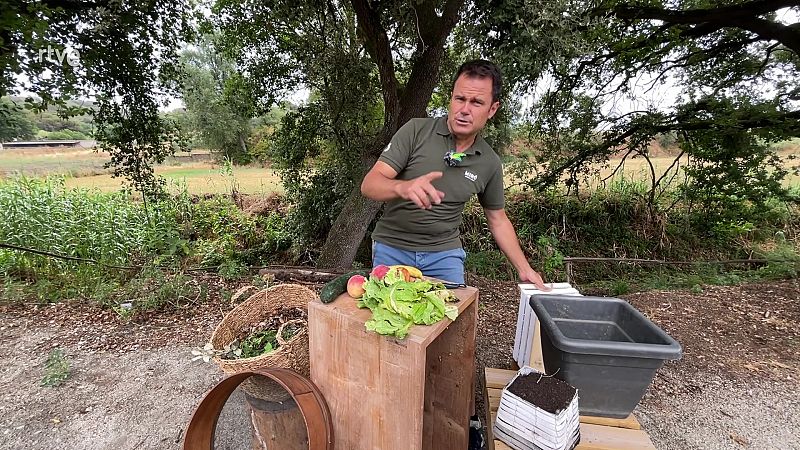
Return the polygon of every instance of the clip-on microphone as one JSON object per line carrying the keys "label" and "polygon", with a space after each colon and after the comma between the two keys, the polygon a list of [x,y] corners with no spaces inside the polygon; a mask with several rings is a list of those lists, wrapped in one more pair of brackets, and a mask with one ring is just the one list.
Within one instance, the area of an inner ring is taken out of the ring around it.
{"label": "clip-on microphone", "polygon": [[448,151],[443,158],[446,164],[450,167],[454,167],[460,164],[462,160],[466,156],[466,153],[450,151]]}

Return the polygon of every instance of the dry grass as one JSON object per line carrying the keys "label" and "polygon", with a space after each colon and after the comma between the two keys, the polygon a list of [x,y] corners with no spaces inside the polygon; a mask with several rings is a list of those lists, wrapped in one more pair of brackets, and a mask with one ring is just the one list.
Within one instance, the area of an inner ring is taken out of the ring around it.
{"label": "dry grass", "polygon": [[111,159],[107,153],[96,152],[92,149],[49,149],[37,148],[22,150],[6,150],[0,151],[0,177],[16,174],[22,174],[28,176],[42,176],[54,174],[61,174],[73,176],[82,176],[110,172],[102,167]]}
{"label": "dry grass", "polygon": [[[88,149],[32,149],[28,150],[0,150],[0,178],[17,174],[32,176],[43,176],[53,174],[68,175],[67,186],[96,188],[106,192],[120,189],[123,180],[111,177],[109,170],[102,167],[109,159],[108,154]],[[235,181],[240,192],[253,194],[283,193],[279,178],[272,169],[249,167],[235,167],[233,180],[222,174],[218,165],[210,161],[181,163],[171,160],[168,164],[158,167],[156,172],[162,175],[172,184],[185,184],[189,192],[194,194],[209,193],[229,193]],[[615,180],[642,181],[649,185],[651,178],[648,162],[640,157],[627,159],[615,176]],[[651,159],[658,179],[672,163],[675,156],[661,150]],[[800,154],[800,139],[779,145],[779,153],[789,168],[797,162],[789,160],[789,154]],[[602,185],[601,181],[609,176],[620,162],[618,158],[599,168],[598,175],[590,179],[590,187],[596,188]],[[792,174],[784,180],[784,185],[800,185],[800,176]],[[517,181],[508,175],[505,182],[509,187]],[[208,155],[208,151],[194,151],[193,155]],[[685,167],[687,158],[682,158],[678,167]],[[674,180],[682,179],[681,173]]]}
{"label": "dry grass", "polygon": [[[652,182],[652,173],[647,160],[641,157],[629,157],[623,163],[621,158],[613,158],[606,164],[593,166],[592,170],[599,171],[589,179],[589,187],[595,189],[602,186],[604,179],[606,184],[615,181],[644,182],[648,187]],[[662,152],[659,156],[650,158],[657,181],[672,165],[678,154],[670,156]],[[800,155],[800,145],[787,145],[780,148],[778,153],[787,168],[800,164],[798,160],[789,159],[791,155]],[[683,156],[671,170],[663,182],[670,180],[677,169],[677,173],[672,182],[681,182],[684,178],[683,168],[687,166],[688,157]],[[800,186],[800,175],[790,173],[784,180],[783,186]],[[507,185],[510,186],[520,181],[508,174],[505,179]],[[612,172],[614,176],[610,179]]]}
{"label": "dry grass", "polygon": [[[0,151],[0,178],[17,174],[28,176],[67,175],[66,186],[71,187],[94,188],[107,192],[119,190],[122,186],[123,180],[111,177],[111,170],[102,167],[110,160],[109,154],[89,149],[36,149]],[[171,159],[167,164],[156,168],[156,172],[164,176],[172,186],[185,184],[190,193],[198,194],[207,193],[231,193],[232,183],[236,183],[239,192],[254,194],[266,194],[283,191],[280,180],[271,169],[248,167],[237,167],[233,169],[234,179],[222,174],[219,166],[210,161],[181,163]],[[192,155],[208,156],[208,151],[193,151]]]}
{"label": "dry grass", "polygon": [[[255,167],[234,167],[233,172],[233,178],[227,176],[222,173],[218,165],[207,163],[194,163],[177,166],[164,166],[156,168],[156,172],[166,178],[169,184],[176,187],[185,184],[188,192],[195,194],[214,193],[230,193],[234,183],[239,192],[251,194],[265,195],[276,192],[283,193],[283,188],[278,177],[272,169]],[[105,192],[119,190],[122,185],[122,180],[106,174],[86,177],[71,178],[66,181],[67,187],[95,188]]]}

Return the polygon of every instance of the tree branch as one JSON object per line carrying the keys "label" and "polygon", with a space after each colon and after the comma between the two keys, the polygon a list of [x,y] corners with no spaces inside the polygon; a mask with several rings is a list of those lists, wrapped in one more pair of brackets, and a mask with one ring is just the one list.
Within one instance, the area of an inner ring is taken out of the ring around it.
{"label": "tree branch", "polygon": [[734,5],[712,8],[677,10],[673,10],[654,7],[641,7],[619,6],[611,10],[618,17],[631,20],[654,19],[672,23],[695,24],[709,22],[723,22],[734,19],[750,19],[779,9],[797,6],[797,0],[755,0]]}
{"label": "tree branch", "polygon": [[45,0],[40,2],[50,8],[61,8],[67,11],[78,11],[100,7],[105,7],[110,4],[110,0],[86,1],[58,0]]}
{"label": "tree branch", "polygon": [[[653,189],[660,185],[661,183],[672,170],[676,165],[679,165],[680,160],[686,151],[682,150],[680,152],[670,165],[659,178],[655,183]],[[668,182],[658,195],[659,200],[664,193],[678,171],[676,170],[672,177],[670,178],[670,182]]]}
{"label": "tree branch", "polygon": [[759,18],[733,19],[729,23],[733,26],[752,32],[764,38],[779,42],[800,56],[800,28],[789,26]]}
{"label": "tree branch", "polygon": [[727,123],[723,126],[712,120],[687,120],[677,117],[669,123],[660,124],[633,124],[623,132],[596,145],[582,149],[574,156],[565,161],[555,168],[551,170],[532,186],[539,187],[552,183],[561,173],[578,165],[595,155],[621,145],[627,141],[630,137],[642,131],[647,131],[654,134],[672,131],[679,131],[684,133],[688,131],[710,130],[721,128],[758,129],[783,124],[793,124],[796,131],[800,132],[800,110],[776,115],[749,116],[734,123]]}
{"label": "tree branch", "polygon": [[[438,74],[445,42],[459,18],[458,14],[465,0],[448,0],[444,6],[442,16],[438,17],[435,12],[434,2],[430,0],[418,7],[419,21],[419,33],[425,41],[424,50],[414,60],[410,75],[402,94],[400,103],[403,107],[401,114],[400,122],[402,123],[411,118],[423,116],[431,93],[438,82]],[[425,105],[411,100],[425,100]],[[421,96],[420,91],[426,94]]]}
{"label": "tree branch", "polygon": [[659,20],[673,24],[697,25],[685,33],[690,36],[705,35],[722,28],[737,28],[754,33],[765,39],[773,40],[781,43],[796,53],[800,55],[800,29],[764,19],[758,16],[783,8],[797,6],[797,2],[789,0],[760,0],[742,3],[738,5],[701,9],[674,10],[651,7],[636,7],[622,6],[611,9],[618,18],[632,20]]}
{"label": "tree branch", "polygon": [[356,14],[358,25],[364,37],[364,44],[378,68],[384,101],[384,124],[395,123],[398,112],[398,83],[395,72],[390,43],[385,29],[382,25],[378,13],[369,5],[367,0],[350,0]]}

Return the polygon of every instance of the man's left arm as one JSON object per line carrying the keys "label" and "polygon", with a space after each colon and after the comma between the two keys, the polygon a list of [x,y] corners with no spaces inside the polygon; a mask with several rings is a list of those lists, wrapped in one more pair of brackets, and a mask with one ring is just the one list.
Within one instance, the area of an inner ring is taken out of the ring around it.
{"label": "man's left arm", "polygon": [[504,209],[483,209],[486,216],[489,228],[495,240],[499,247],[517,271],[521,281],[534,283],[540,290],[547,291],[551,289],[545,286],[541,275],[531,267],[521,248],[513,225],[507,216]]}

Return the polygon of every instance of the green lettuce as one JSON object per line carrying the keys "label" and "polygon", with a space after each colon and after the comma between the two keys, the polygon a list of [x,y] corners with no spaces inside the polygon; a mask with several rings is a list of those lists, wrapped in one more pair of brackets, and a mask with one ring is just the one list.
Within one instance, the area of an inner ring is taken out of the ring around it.
{"label": "green lettuce", "polygon": [[393,335],[400,339],[405,338],[413,322],[412,320],[404,318],[399,315],[385,309],[379,308],[373,311],[373,317],[364,324],[368,331],[373,331],[379,334],[386,335]]}
{"label": "green lettuce", "polygon": [[446,305],[446,302],[459,300],[440,283],[434,283],[425,280],[411,281],[405,281],[399,270],[390,271],[381,279],[371,275],[364,285],[365,293],[356,305],[360,308],[369,308],[372,313],[372,318],[365,323],[366,329],[384,335],[390,335],[402,339],[406,337],[411,326],[415,324],[430,325],[434,324],[446,317],[454,321],[458,314],[458,309],[453,305]]}

